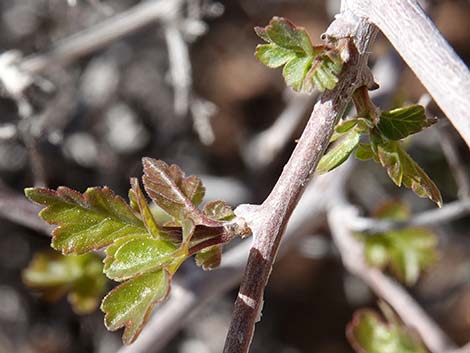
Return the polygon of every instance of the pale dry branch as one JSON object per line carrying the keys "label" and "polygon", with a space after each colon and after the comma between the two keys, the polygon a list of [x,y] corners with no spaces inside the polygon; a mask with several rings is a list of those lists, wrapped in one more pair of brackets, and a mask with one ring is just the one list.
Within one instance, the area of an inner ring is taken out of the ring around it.
{"label": "pale dry branch", "polygon": [[412,218],[406,221],[398,221],[382,220],[356,216],[351,225],[353,230],[362,232],[373,233],[383,233],[391,230],[410,227],[433,226],[448,222],[470,215],[470,202],[465,200],[463,201],[456,201],[446,204],[441,208],[433,209],[421,212],[412,216]]}
{"label": "pale dry branch", "polygon": [[468,145],[470,148],[470,120],[467,115],[470,110],[470,71],[442,36],[434,24],[427,16],[415,0],[344,0],[342,6],[346,7],[356,15],[366,17],[380,29],[416,75]]}

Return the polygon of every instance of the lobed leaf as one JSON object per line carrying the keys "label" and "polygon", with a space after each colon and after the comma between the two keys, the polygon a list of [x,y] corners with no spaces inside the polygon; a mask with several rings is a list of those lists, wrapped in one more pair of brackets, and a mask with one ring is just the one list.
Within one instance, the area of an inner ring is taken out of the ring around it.
{"label": "lobed leaf", "polygon": [[304,28],[296,26],[286,19],[274,16],[267,27],[256,27],[255,31],[257,35],[268,43],[257,46],[255,54],[262,63],[271,68],[277,68],[284,65],[283,74],[287,85],[291,86],[295,91],[310,92],[316,87],[321,91],[334,88],[338,80],[337,76],[341,73],[342,67],[342,63],[336,50],[322,46],[312,46],[310,39]]}
{"label": "lobed leaf", "polygon": [[142,192],[137,178],[130,178],[131,188],[129,192],[129,197],[131,201],[131,207],[133,203],[136,205],[137,209],[141,216],[144,224],[147,230],[154,238],[159,239],[161,236],[161,232],[160,228],[155,220],[153,215]]}
{"label": "lobed leaf", "polygon": [[107,187],[100,188],[96,187],[87,189],[83,195],[71,189],[64,187],[59,187],[56,191],[44,188],[29,188],[25,189],[26,196],[33,201],[42,205],[47,206],[39,213],[40,217],[50,224],[58,225],[53,232],[52,247],[64,254],[81,254],[102,248],[110,244],[115,240],[125,236],[141,234],[146,234],[147,231],[143,223],[121,197],[117,196]]}
{"label": "lobed leaf", "polygon": [[418,132],[432,125],[437,121],[434,119],[427,119],[425,113],[424,107],[420,105],[413,105],[408,107],[400,108],[384,112],[380,115],[380,119],[378,124],[378,128],[382,135],[392,140],[399,140]]}
{"label": "lobed leaf", "polygon": [[347,337],[356,352],[361,353],[429,353],[420,339],[415,332],[400,323],[390,322],[384,322],[377,313],[371,310],[360,310],[355,313],[352,320],[347,327]]}
{"label": "lobed leaf", "polygon": [[158,303],[165,299],[169,292],[170,288],[170,276],[166,270],[160,270],[155,272],[146,273],[125,282],[115,288],[104,298],[100,309],[105,313],[105,325],[109,330],[114,331],[120,328],[124,327],[123,342],[130,345],[137,337],[148,319],[153,307]]}
{"label": "lobed leaf", "polygon": [[317,167],[316,171],[319,173],[325,173],[337,167],[343,163],[348,158],[359,143],[360,135],[357,131],[351,130],[342,139],[337,142],[335,146],[322,157]]}
{"label": "lobed leaf", "polygon": [[97,308],[99,301],[105,290],[106,280],[102,273],[102,264],[98,256],[91,254],[76,256],[62,256],[56,253],[37,253],[28,266],[23,272],[23,280],[27,286],[41,292],[46,299],[51,300],[56,300],[68,293],[67,297],[72,306],[73,310],[78,314],[86,314],[92,312]]}
{"label": "lobed leaf", "polygon": [[392,180],[397,186],[401,186],[402,182],[406,187],[411,188],[419,197],[426,197],[432,200],[440,207],[442,204],[442,197],[438,188],[424,171],[402,148],[397,141],[388,141],[377,144],[377,155],[380,162],[386,169],[388,174]]}

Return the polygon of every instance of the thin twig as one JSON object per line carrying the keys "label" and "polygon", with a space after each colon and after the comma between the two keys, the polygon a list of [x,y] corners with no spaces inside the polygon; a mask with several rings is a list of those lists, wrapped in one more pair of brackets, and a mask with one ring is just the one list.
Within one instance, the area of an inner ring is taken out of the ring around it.
{"label": "thin twig", "polygon": [[188,111],[191,87],[192,83],[191,70],[191,64],[188,49],[180,30],[178,27],[178,19],[173,19],[165,22],[164,29],[168,51],[171,79],[171,83],[174,88],[174,107],[175,111],[178,116],[185,116]]}
{"label": "thin twig", "polygon": [[364,261],[362,246],[354,236],[349,227],[350,222],[357,216],[357,209],[352,206],[347,204],[342,201],[342,196],[340,193],[336,198],[336,202],[332,201],[332,207],[328,215],[328,219],[333,239],[339,250],[345,267],[352,273],[356,275],[364,281],[377,295],[389,303],[407,325],[416,329],[426,345],[432,353],[440,353],[456,348],[447,336],[434,322],[413,298],[395,281],[387,276],[379,270],[368,266]]}
{"label": "thin twig", "polygon": [[366,17],[381,30],[416,75],[468,145],[470,148],[470,125],[467,114],[470,110],[470,71],[442,36],[434,24],[427,16],[415,0],[347,0],[343,2],[357,15]]}
{"label": "thin twig", "polygon": [[244,353],[248,352],[254,332],[255,324],[259,319],[263,301],[264,290],[270,275],[279,244],[287,223],[300,197],[328,143],[336,123],[345,110],[354,90],[360,85],[372,86],[371,75],[367,65],[368,50],[376,35],[376,29],[363,19],[355,20],[349,17],[338,16],[324,35],[324,39],[354,38],[358,53],[351,49],[342,77],[334,89],[323,94],[315,106],[303,133],[296,147],[271,193],[261,206],[254,210],[237,208],[239,216],[245,216],[250,227],[253,231],[254,237],[246,269],[235,305],[232,319],[224,348],[224,353]]}
{"label": "thin twig", "polygon": [[455,201],[445,205],[441,208],[432,209],[416,214],[410,219],[406,221],[396,221],[382,220],[363,217],[356,217],[351,225],[352,229],[363,232],[372,233],[384,233],[396,229],[400,229],[409,227],[428,226],[438,225],[443,223],[448,222],[470,215],[470,201]]}
{"label": "thin twig", "polygon": [[42,73],[46,70],[56,65],[65,65],[98,49],[108,44],[157,20],[166,20],[174,17],[179,10],[184,0],[156,0],[154,1],[144,1],[124,12],[111,17],[102,22],[83,31],[62,40],[46,53],[33,55],[24,59],[20,65],[21,69],[33,75],[38,75]]}
{"label": "thin twig", "polygon": [[270,164],[284,147],[291,139],[293,134],[303,120],[307,110],[311,107],[318,96],[318,92],[310,96],[306,95],[293,94],[290,90],[286,90],[287,98],[288,102],[285,108],[270,127],[256,136],[247,144],[242,146],[242,154],[247,165],[253,168],[261,169]]}
{"label": "thin twig", "polygon": [[35,230],[45,235],[50,235],[50,234],[54,227],[49,225],[40,219],[37,215],[41,209],[41,207],[28,201],[24,196],[11,190],[0,181],[0,217],[7,219],[15,223]]}

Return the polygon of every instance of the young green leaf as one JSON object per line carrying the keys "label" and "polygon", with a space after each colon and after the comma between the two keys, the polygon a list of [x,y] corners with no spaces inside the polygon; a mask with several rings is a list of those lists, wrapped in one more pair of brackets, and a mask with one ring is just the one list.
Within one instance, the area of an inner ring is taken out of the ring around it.
{"label": "young green leaf", "polygon": [[317,167],[316,171],[319,173],[325,173],[337,167],[343,163],[348,158],[359,143],[360,135],[357,131],[351,130],[342,139],[337,142],[335,146],[322,157]]}
{"label": "young green leaf", "polygon": [[211,247],[202,250],[196,254],[195,259],[196,264],[201,267],[205,270],[210,270],[214,269],[219,266],[221,262],[222,250],[222,246],[219,245]]}
{"label": "young green leaf", "polygon": [[91,254],[76,256],[63,256],[57,253],[37,253],[26,269],[23,272],[23,280],[28,287],[35,289],[41,292],[47,300],[56,300],[68,293],[67,297],[72,306],[73,310],[78,314],[86,314],[95,310],[105,290],[106,280],[102,273],[102,263],[98,256]]}
{"label": "young green leaf", "polygon": [[391,322],[384,322],[377,313],[371,310],[360,310],[355,313],[353,318],[347,328],[347,337],[356,352],[361,353],[429,353],[416,333],[402,324]]}
{"label": "young green leaf", "polygon": [[137,337],[148,319],[153,307],[158,303],[165,299],[169,292],[170,288],[170,275],[164,270],[160,270],[155,272],[146,273],[136,277],[122,284],[115,288],[104,298],[100,309],[105,313],[105,325],[109,330],[114,331],[124,326],[123,342],[130,345]]}
{"label": "young green leaf", "polygon": [[424,171],[402,148],[397,141],[388,141],[377,144],[377,155],[381,164],[386,168],[388,174],[392,180],[397,186],[401,186],[402,183],[407,187],[412,189],[419,197],[426,197],[432,200],[440,207],[442,204],[442,198],[439,189]]}
{"label": "young green leaf", "polygon": [[434,119],[427,119],[425,113],[424,107],[420,105],[414,105],[408,107],[400,108],[389,111],[382,112],[378,126],[379,131],[387,138],[393,140],[399,140],[418,132],[430,126],[437,121]]}
{"label": "young green leaf", "polygon": [[121,237],[148,233],[143,223],[121,197],[117,196],[107,187],[88,188],[83,195],[71,189],[64,187],[59,187],[56,191],[44,188],[29,188],[25,189],[26,196],[33,201],[46,206],[39,214],[47,223],[59,225],[53,232],[52,247],[64,254],[82,254],[105,247]]}
{"label": "young green leaf", "polygon": [[159,239],[136,237],[131,237],[118,241],[118,244],[111,246],[106,249],[106,253],[108,256],[105,260],[104,272],[108,278],[118,281],[122,281],[150,271],[154,271],[162,268],[168,265],[172,262],[177,247],[169,242]]}
{"label": "young green leaf", "polygon": [[415,284],[419,277],[420,273],[428,268],[434,263],[437,258],[437,238],[434,233],[427,229],[423,228],[408,228],[404,229],[396,230],[381,234],[377,234],[364,237],[365,247],[365,255],[366,259],[370,265],[383,268],[385,266],[389,266],[393,274],[400,280],[409,285]]}
{"label": "young green leaf", "polygon": [[342,63],[336,51],[322,46],[312,46],[309,36],[302,27],[297,27],[289,21],[283,18],[277,17],[273,17],[268,26],[264,27],[256,27],[255,31],[257,35],[268,43],[257,46],[255,55],[262,63],[271,68],[277,68],[284,65],[283,74],[287,84],[297,91],[307,92],[311,92],[316,84],[318,90],[332,89],[336,84],[338,80],[338,76],[342,69]]}

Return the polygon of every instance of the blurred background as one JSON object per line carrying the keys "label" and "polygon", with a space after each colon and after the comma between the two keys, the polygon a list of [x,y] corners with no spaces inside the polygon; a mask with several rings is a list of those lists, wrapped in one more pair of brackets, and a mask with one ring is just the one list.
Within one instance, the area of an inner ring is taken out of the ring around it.
{"label": "blurred background", "polygon": [[[228,0],[219,2],[192,1],[176,17],[178,29],[172,32],[172,24],[151,23],[90,52],[36,71],[31,84],[12,98],[12,91],[3,86],[0,105],[0,352],[93,352],[102,353],[115,352],[121,347],[120,334],[106,332],[101,311],[81,316],[75,315],[65,298],[50,304],[23,284],[21,274],[36,252],[48,249],[50,241],[35,214],[36,208],[23,198],[23,188],[34,185],[46,185],[52,189],[63,184],[83,192],[88,186],[107,185],[126,198],[130,177],[142,175],[141,157],[147,156],[179,164],[187,173],[201,176],[207,189],[207,199],[223,199],[232,205],[262,202],[271,189],[289,156],[314,104],[315,97],[296,95],[286,88],[279,70],[266,69],[253,55],[256,44],[260,43],[253,30],[254,26],[267,24],[272,16],[283,16],[306,28],[315,44],[339,7],[339,1],[317,0]],[[355,309],[375,305],[375,298],[365,285],[345,271],[324,225],[307,230],[303,236],[275,266],[266,294],[262,321],[257,326],[252,352],[302,353],[307,352],[352,352],[343,332]],[[45,53],[61,40],[138,5],[136,0],[78,1],[56,0],[0,0],[0,78],[8,62],[5,52],[15,50],[14,63],[24,62],[34,53]],[[453,340],[461,345],[470,339],[470,219],[468,215],[438,226],[440,259],[410,291]],[[440,118],[438,125],[406,141],[410,153],[424,168],[438,185],[446,202],[457,200],[459,190],[442,147],[452,146],[457,153],[462,170],[470,178],[470,153],[461,139],[432,101],[427,112]],[[169,343],[163,352],[208,353],[221,352],[236,293],[236,288],[231,292],[204,305]],[[379,36],[370,61],[377,66],[377,80],[385,90],[378,98],[384,109],[407,103],[426,102],[425,90],[393,51],[385,38]],[[354,171],[350,181],[351,198],[367,215],[389,199],[399,199],[415,212],[435,207],[431,203],[393,185],[381,168],[372,162],[363,162]],[[428,12],[442,33],[465,62],[470,63],[470,2],[463,0],[427,1]],[[185,48],[178,48],[178,39]]]}

